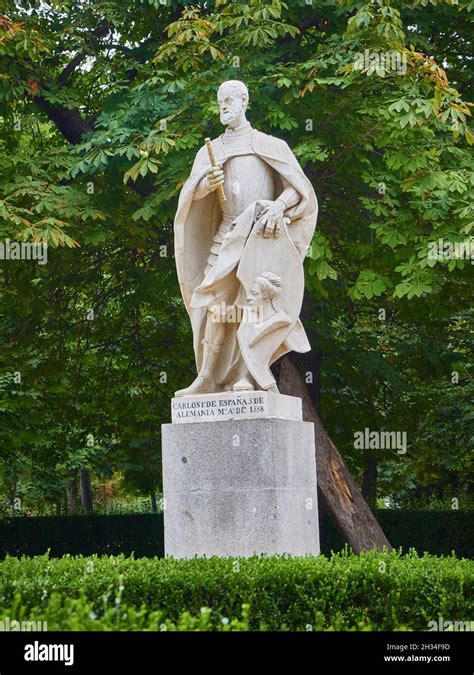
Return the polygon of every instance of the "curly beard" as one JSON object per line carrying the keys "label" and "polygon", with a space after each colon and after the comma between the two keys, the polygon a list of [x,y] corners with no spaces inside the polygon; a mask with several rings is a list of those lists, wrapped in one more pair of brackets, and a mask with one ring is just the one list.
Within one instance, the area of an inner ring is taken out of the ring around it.
{"label": "curly beard", "polygon": [[238,118],[240,114],[242,109],[240,108],[237,110],[232,110],[225,113],[221,113],[220,116],[220,120],[223,125],[227,125],[233,122]]}

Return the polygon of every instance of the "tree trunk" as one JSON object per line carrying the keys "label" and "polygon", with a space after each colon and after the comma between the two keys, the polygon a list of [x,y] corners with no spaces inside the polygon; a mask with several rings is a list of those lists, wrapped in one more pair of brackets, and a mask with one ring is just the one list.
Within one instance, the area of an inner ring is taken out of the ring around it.
{"label": "tree trunk", "polygon": [[74,472],[70,472],[70,477],[67,482],[66,486],[67,498],[67,510],[69,515],[75,514],[77,512],[78,502],[78,481],[77,476]]}
{"label": "tree trunk", "polygon": [[92,513],[93,509],[92,491],[91,487],[90,474],[88,469],[81,469],[80,475],[81,491],[81,503],[83,510],[87,513]]}
{"label": "tree trunk", "polygon": [[320,346],[321,339],[315,328],[315,310],[314,303],[307,289],[304,290],[303,302],[301,312],[301,316],[308,324],[307,335],[312,347],[310,352],[301,354],[294,352],[291,358],[297,369],[300,373],[304,375],[304,382],[309,395],[318,415],[320,415],[321,389],[321,366],[324,354]]}
{"label": "tree trunk", "polygon": [[303,402],[303,420],[315,423],[315,447],[317,467],[318,492],[323,508],[325,508],[343,540],[349,544],[356,553],[376,547],[381,550],[384,546],[391,551],[391,546],[372,512],[368,506],[336,447],[328,436],[321,422],[305,385],[304,379],[288,355],[280,360],[278,382],[281,393],[300,397]]}
{"label": "tree trunk", "polygon": [[150,494],[152,510],[153,513],[157,513],[158,510],[157,505],[156,494],[155,489],[150,490]]}

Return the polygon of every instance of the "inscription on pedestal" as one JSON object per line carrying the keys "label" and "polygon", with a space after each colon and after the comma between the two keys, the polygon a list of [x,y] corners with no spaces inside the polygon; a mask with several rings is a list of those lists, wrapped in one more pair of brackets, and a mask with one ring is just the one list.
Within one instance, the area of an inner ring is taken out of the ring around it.
{"label": "inscription on pedestal", "polygon": [[244,419],[278,417],[276,418],[302,420],[301,399],[265,391],[250,391],[241,393],[231,392],[225,392],[218,394],[201,395],[180,397],[172,399],[172,419],[173,423],[221,421],[235,419]]}

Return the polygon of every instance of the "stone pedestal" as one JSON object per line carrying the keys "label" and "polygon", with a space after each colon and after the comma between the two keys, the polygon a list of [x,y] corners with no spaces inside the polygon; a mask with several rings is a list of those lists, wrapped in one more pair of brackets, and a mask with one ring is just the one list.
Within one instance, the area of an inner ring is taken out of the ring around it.
{"label": "stone pedestal", "polygon": [[[301,421],[301,399],[263,392],[247,392],[243,394],[228,393],[173,399],[174,423],[162,426],[164,498],[165,553],[176,558],[191,558],[197,556],[248,556],[259,554],[317,555],[319,551],[318,509],[313,424]],[[194,421],[191,415],[176,417],[176,411],[197,411],[214,410],[214,414],[200,413]]]}

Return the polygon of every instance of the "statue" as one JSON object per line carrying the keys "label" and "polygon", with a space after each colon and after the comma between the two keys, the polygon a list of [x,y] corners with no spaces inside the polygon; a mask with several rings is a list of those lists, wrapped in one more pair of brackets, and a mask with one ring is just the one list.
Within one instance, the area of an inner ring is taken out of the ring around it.
{"label": "statue", "polygon": [[312,186],[286,143],[253,128],[246,118],[249,95],[245,84],[239,81],[227,81],[220,85],[217,96],[222,124],[226,125],[225,132],[197,153],[190,176],[182,188],[175,220],[175,257],[182,296],[191,321],[198,376],[189,387],[176,392],[176,397],[227,391],[279,391],[269,365],[289,351],[305,352],[311,349],[299,317],[304,291],[303,261],[315,229],[317,217],[317,200]]}

